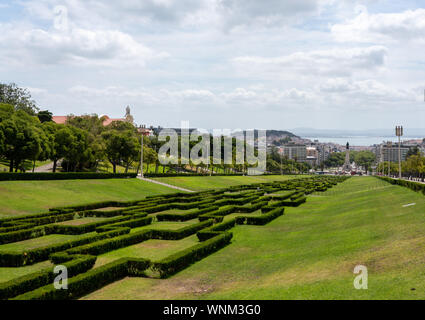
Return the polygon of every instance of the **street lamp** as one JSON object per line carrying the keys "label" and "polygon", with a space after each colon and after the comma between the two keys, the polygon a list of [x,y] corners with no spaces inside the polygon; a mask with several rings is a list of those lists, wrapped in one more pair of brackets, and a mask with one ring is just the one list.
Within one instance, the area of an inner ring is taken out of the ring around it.
{"label": "street lamp", "polygon": [[390,141],[389,140],[387,144],[388,150],[388,177],[390,177],[391,164],[391,160],[390,156],[392,151],[392,142]]}
{"label": "street lamp", "polygon": [[399,143],[398,147],[398,151],[399,169],[399,179],[403,178],[402,177],[401,166],[401,136],[403,136],[403,127],[401,126],[396,126],[396,135],[398,138]]}
{"label": "street lamp", "polygon": [[141,136],[141,162],[140,166],[141,170],[141,178],[144,178],[143,167],[143,153],[144,141],[144,137],[145,133],[146,125],[140,125],[139,130],[140,128]]}

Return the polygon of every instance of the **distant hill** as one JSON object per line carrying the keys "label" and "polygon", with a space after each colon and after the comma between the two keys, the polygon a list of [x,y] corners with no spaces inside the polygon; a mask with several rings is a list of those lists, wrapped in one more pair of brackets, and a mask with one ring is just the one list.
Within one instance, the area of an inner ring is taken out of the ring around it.
{"label": "distant hill", "polygon": [[[277,146],[285,144],[289,142],[301,142],[306,139],[303,139],[296,135],[288,131],[282,130],[266,130],[267,138],[267,144],[272,144]],[[241,134],[241,132],[238,132],[233,134],[233,136],[236,136]],[[255,135],[257,135],[258,131],[259,130],[255,130]],[[247,131],[243,131],[244,134]]]}

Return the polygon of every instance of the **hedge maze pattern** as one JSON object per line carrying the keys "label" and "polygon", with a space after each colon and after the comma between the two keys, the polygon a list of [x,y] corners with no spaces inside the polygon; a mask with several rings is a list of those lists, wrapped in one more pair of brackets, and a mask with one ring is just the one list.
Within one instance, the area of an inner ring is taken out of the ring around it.
{"label": "hedge maze pattern", "polygon": [[[154,277],[167,278],[194,263],[230,244],[233,234],[229,231],[236,225],[264,225],[284,214],[285,207],[296,207],[306,202],[306,195],[315,192],[323,192],[347,178],[341,177],[314,177],[277,182],[246,185],[195,193],[179,193],[147,197],[143,200],[126,202],[110,201],[70,207],[53,208],[46,213],[0,220],[0,267],[15,268],[23,267],[50,260],[54,265],[65,265],[68,270],[68,290],[56,290],[53,285],[55,275],[52,267],[4,282],[0,284],[0,299],[75,299],[81,297],[106,285],[127,277]],[[122,258],[95,268],[97,256],[122,248],[132,246],[151,239],[166,240],[180,240],[195,234],[199,238],[199,243],[189,248],[177,252],[163,259],[155,261],[139,258]],[[38,238],[53,234],[79,236],[72,240],[17,252],[2,251],[2,245]],[[169,230],[150,228],[151,222],[184,222],[189,220],[196,221],[177,230]],[[83,218],[90,218],[91,223],[81,224],[64,224],[63,222],[77,221]],[[177,213],[167,211],[175,209]]]}

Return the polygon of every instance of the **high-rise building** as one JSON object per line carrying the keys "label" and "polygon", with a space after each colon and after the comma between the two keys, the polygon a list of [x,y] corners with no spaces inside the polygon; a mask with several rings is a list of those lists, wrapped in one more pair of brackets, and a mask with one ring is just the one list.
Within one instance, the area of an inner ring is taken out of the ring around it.
{"label": "high-rise building", "polygon": [[305,145],[291,144],[287,144],[282,147],[282,154],[288,158],[294,160],[298,162],[306,162],[307,158],[307,146]]}
{"label": "high-rise building", "polygon": [[[377,147],[375,152],[380,163],[381,162],[397,162],[399,161],[398,144],[399,143],[393,143],[389,145],[385,143],[378,146]],[[408,152],[413,146],[409,145],[401,145],[400,149],[401,153],[401,161],[405,161],[406,160],[406,156]]]}

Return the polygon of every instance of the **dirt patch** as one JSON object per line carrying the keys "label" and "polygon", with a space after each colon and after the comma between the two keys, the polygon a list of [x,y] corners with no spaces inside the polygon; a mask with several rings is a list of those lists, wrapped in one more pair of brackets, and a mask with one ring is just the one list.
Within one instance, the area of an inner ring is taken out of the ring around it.
{"label": "dirt patch", "polygon": [[96,209],[93,211],[103,212],[107,212],[117,210],[124,209],[126,208],[118,207],[107,207],[103,208]]}

